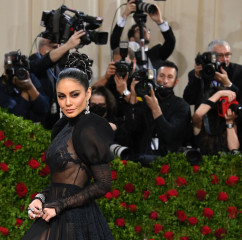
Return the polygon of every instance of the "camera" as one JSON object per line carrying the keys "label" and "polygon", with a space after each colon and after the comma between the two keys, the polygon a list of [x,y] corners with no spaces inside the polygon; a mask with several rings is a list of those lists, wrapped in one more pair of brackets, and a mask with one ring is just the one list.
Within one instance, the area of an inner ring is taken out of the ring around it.
{"label": "camera", "polygon": [[[99,17],[95,17],[87,15],[80,11],[74,10],[69,8],[64,5],[62,5],[59,9],[50,11],[43,11],[42,15],[41,24],[39,24],[47,29],[41,34],[43,38],[46,38],[50,40],[55,43],[65,43],[71,36],[75,31],[83,30],[87,33],[81,37],[81,43],[79,47],[82,47],[89,44],[93,42],[98,45],[102,45],[107,43],[108,36],[108,32],[104,32],[94,31],[102,25],[103,18]],[[74,14],[72,17],[64,12],[68,11]]]}
{"label": "camera", "polygon": [[135,72],[132,76],[133,79],[134,77],[136,81],[140,81],[135,85],[135,91],[137,95],[137,96],[142,97],[145,95],[150,95],[150,91],[151,89],[155,89],[156,86],[154,82],[155,74],[153,69],[147,69],[143,68]]}
{"label": "camera", "polygon": [[225,115],[227,111],[229,108],[234,112],[235,112],[236,115],[241,116],[242,112],[242,106],[239,105],[238,101],[234,100],[230,102],[228,101],[228,97],[221,97],[218,102],[218,115],[221,117],[225,117]]}
{"label": "camera", "polygon": [[125,59],[128,55],[128,42],[126,41],[121,41],[119,45],[119,48],[121,59],[119,62],[115,62],[115,64],[114,64],[116,68],[116,74],[122,77],[123,78],[125,77],[127,73],[131,73],[133,68],[132,64],[128,63]]}
{"label": "camera", "polygon": [[128,160],[130,156],[131,152],[129,148],[118,144],[113,144],[111,145],[110,146],[110,150],[113,154],[114,155],[118,157],[119,157],[124,160]]}
{"label": "camera", "polygon": [[[151,14],[153,14],[157,12],[157,9],[155,5],[154,4],[146,3],[142,0],[137,0],[133,3],[136,4],[136,12],[145,12]],[[126,1],[129,2],[129,1],[130,0]]]}
{"label": "camera", "polygon": [[17,51],[13,51],[5,54],[4,66],[5,68],[6,73],[11,79],[14,75],[15,76],[20,80],[24,80],[28,78],[28,72],[30,68],[29,64],[29,60],[24,54],[23,56],[19,50]]}
{"label": "camera", "polygon": [[202,68],[201,75],[204,80],[212,81],[214,77],[216,71],[221,73],[220,69],[222,66],[225,70],[226,66],[226,63],[224,62],[220,62],[218,61],[218,57],[216,52],[205,52],[202,54],[198,53],[195,59],[196,66],[201,64],[203,69]]}

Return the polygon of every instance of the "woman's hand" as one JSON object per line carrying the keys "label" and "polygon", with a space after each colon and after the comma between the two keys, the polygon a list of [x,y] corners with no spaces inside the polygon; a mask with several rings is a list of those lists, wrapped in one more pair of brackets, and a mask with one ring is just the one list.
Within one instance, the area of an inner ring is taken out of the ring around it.
{"label": "woman's hand", "polygon": [[33,200],[29,205],[28,208],[28,214],[30,219],[36,219],[42,216],[43,215],[42,208],[42,202],[38,199]]}
{"label": "woman's hand", "polygon": [[43,211],[42,219],[46,221],[47,222],[49,222],[51,218],[55,217],[56,216],[56,212],[54,208],[44,208]]}

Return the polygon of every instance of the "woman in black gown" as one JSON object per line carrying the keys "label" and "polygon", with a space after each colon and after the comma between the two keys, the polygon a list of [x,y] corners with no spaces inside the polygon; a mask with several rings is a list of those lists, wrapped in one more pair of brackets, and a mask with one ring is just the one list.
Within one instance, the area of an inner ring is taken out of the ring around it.
{"label": "woman in black gown", "polygon": [[56,87],[58,103],[64,115],[56,124],[52,131],[52,140],[50,145],[46,152],[46,161],[50,167],[51,173],[50,178],[51,182],[49,186],[40,193],[36,195],[35,199],[29,204],[28,210],[29,218],[36,220],[24,236],[23,240],[29,239],[34,240],[112,240],[114,239],[106,221],[95,201],[98,198],[104,195],[111,190],[111,172],[109,163],[113,158],[108,146],[113,142],[113,132],[107,121],[95,114],[90,113],[88,109],[88,101],[91,95],[91,89],[89,86],[90,73],[88,65],[83,62],[78,60],[78,53],[75,56],[78,67],[77,69],[74,63],[71,68],[66,68],[59,74]]}

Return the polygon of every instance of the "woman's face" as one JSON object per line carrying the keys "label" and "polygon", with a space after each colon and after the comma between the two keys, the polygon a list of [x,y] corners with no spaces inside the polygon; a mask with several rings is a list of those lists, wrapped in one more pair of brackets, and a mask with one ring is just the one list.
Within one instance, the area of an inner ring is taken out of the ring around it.
{"label": "woman's face", "polygon": [[72,78],[65,78],[60,80],[58,84],[56,89],[57,93],[57,97],[58,103],[61,109],[65,115],[69,118],[73,118],[77,116],[79,114],[85,109],[86,109],[87,102],[89,99],[91,95],[91,88],[88,88],[87,92],[82,84],[81,84],[76,80]]}

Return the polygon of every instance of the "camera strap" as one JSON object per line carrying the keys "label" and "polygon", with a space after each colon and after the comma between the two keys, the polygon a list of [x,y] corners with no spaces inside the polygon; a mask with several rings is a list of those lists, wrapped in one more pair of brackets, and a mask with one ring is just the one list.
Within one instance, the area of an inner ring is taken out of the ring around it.
{"label": "camera strap", "polygon": [[206,113],[203,117],[203,121],[206,133],[209,135],[212,135],[209,123],[208,116]]}

